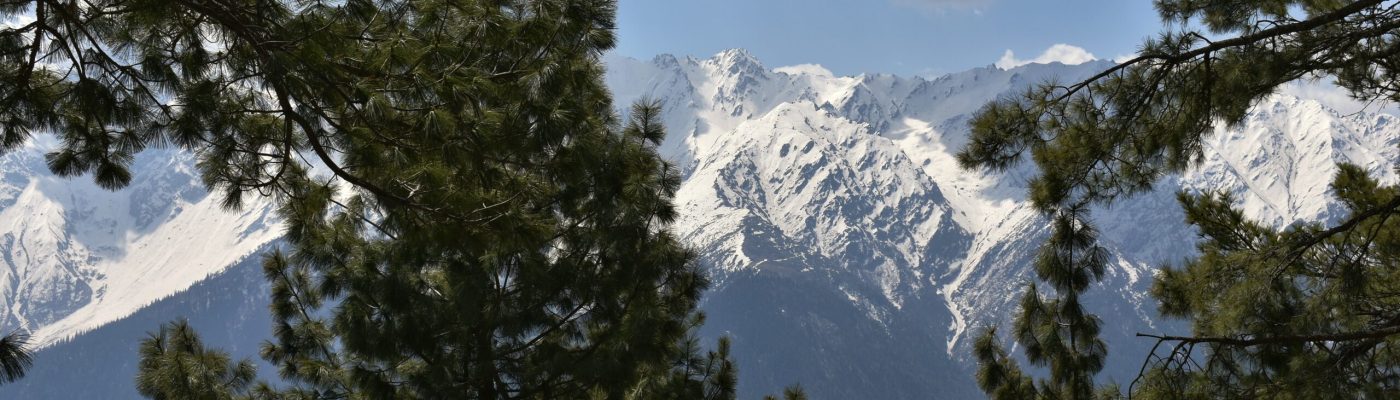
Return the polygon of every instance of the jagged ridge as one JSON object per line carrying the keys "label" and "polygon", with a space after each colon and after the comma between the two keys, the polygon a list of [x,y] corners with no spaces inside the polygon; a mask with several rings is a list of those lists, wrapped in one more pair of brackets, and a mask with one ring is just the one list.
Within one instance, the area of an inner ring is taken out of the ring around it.
{"label": "jagged ridge", "polygon": [[[608,80],[621,106],[644,97],[663,102],[669,134],[661,149],[686,175],[677,199],[682,216],[675,229],[700,252],[716,281],[703,306],[710,314],[705,336],[732,335],[741,369],[741,396],[754,397],[800,381],[818,398],[964,398],[978,395],[970,382],[969,338],[975,328],[1006,322],[1029,275],[1029,261],[1045,228],[1022,195],[1029,165],[1000,176],[958,170],[951,155],[966,141],[968,116],[987,101],[1049,79],[1074,80],[1108,65],[1103,62],[1075,66],[1032,64],[1008,70],[986,67],[930,79],[877,75],[841,77],[815,67],[769,69],[743,50],[730,50],[707,59],[663,55],[647,61],[610,57]],[[108,193],[82,180],[55,179],[43,165],[39,146],[0,157],[0,249],[5,253],[0,328],[36,329],[45,344],[107,324],[164,297],[203,298],[205,290],[179,293],[274,240],[281,233],[266,201],[239,212],[225,212],[199,186],[190,156],[169,150],[144,153],[137,161],[137,182],[122,192]],[[1178,190],[1226,190],[1235,193],[1249,215],[1276,225],[1335,218],[1340,211],[1326,191],[1337,162],[1359,163],[1391,183],[1397,179],[1390,167],[1398,160],[1395,116],[1371,114],[1341,115],[1313,101],[1277,95],[1255,108],[1240,129],[1221,130],[1209,141],[1199,169],[1167,180],[1156,190],[1095,214],[1116,261],[1103,285],[1091,291],[1089,308],[1111,322],[1104,333],[1112,349],[1107,375],[1124,382],[1146,349],[1131,333],[1179,329],[1172,322],[1159,320],[1145,291],[1155,265],[1174,262],[1193,251],[1193,232],[1183,224],[1172,194]],[[268,326],[247,326],[248,337],[266,337]]]}

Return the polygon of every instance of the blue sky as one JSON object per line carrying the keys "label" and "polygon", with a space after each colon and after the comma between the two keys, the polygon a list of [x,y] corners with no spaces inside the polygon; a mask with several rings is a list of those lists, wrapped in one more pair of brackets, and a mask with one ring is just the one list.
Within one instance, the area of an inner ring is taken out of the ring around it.
{"label": "blue sky", "polygon": [[1149,0],[619,0],[619,54],[645,59],[661,53],[707,56],[728,48],[745,48],[770,67],[803,64],[819,64],[842,76],[870,72],[934,75],[994,64],[1010,50],[1018,61],[1084,58],[1077,48],[1061,46],[1049,54],[1043,54],[1057,44],[1071,45],[1104,60],[1133,53],[1143,39],[1156,33],[1162,26]]}

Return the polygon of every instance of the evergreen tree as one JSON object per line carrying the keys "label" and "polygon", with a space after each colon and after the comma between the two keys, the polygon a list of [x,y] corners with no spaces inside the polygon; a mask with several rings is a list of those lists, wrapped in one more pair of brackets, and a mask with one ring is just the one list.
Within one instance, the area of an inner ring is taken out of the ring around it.
{"label": "evergreen tree", "polygon": [[1020,304],[1020,313],[1015,319],[1013,337],[1024,346],[1027,359],[1034,365],[1050,367],[1050,378],[1036,382],[1022,372],[998,345],[995,328],[985,330],[973,346],[980,366],[977,376],[979,386],[992,397],[1002,399],[1033,398],[1088,399],[1096,392],[1093,376],[1103,368],[1106,347],[1098,337],[1100,321],[1084,309],[1078,298],[1091,282],[1102,278],[1107,260],[1106,251],[1096,245],[1096,234],[1083,216],[1086,210],[1076,207],[1056,214],[1053,219],[1053,232],[1036,259],[1037,278],[1050,284],[1060,296],[1056,298],[1048,298],[1040,293],[1039,286],[1031,283]]}
{"label": "evergreen tree", "polygon": [[[807,400],[808,398],[804,391],[799,384],[784,389],[782,400]],[[778,400],[779,398],[772,395],[764,396],[764,400]]]}
{"label": "evergreen tree", "polygon": [[205,348],[201,341],[185,320],[179,320],[161,326],[159,331],[141,342],[139,351],[141,355],[136,382],[138,392],[147,397],[155,399],[206,399],[210,400],[231,399],[247,392],[255,373],[253,364],[246,360],[234,363],[226,353]]}
{"label": "evergreen tree", "polygon": [[[197,154],[204,184],[221,192],[226,207],[237,208],[248,195],[273,195],[286,222],[288,250],[268,255],[264,267],[273,288],[274,337],[261,351],[291,386],[282,391],[254,390],[267,396],[307,398],[622,398],[654,379],[673,379],[676,360],[691,368],[696,347],[687,338],[706,281],[688,249],[666,230],[676,215],[671,200],[681,178],[654,150],[664,136],[655,103],[639,105],[621,121],[602,82],[599,54],[613,46],[615,3],[609,0],[107,0],[25,0],[0,3],[0,16],[33,15],[30,22],[0,30],[0,152],[16,148],[38,132],[58,136],[60,147],[46,156],[50,168],[64,177],[90,173],[102,187],[119,188],[130,182],[132,155],[150,146],[176,146]],[[244,383],[242,366],[219,367],[219,358],[198,346],[193,333],[178,325],[161,333],[143,362],[149,395],[235,397],[242,386],[205,381],[192,392],[175,390],[205,371],[232,371]],[[733,367],[723,350],[702,358],[706,373],[681,372],[678,380],[702,379],[703,393],[732,397]],[[188,357],[209,362],[180,367]]]}
{"label": "evergreen tree", "polygon": [[[1030,183],[1030,198],[1036,207],[1057,221],[1046,249],[1093,242],[1087,222],[1077,211],[1151,189],[1162,176],[1191,168],[1202,154],[1202,144],[1217,123],[1239,125],[1249,107],[1284,84],[1301,79],[1331,78],[1360,100],[1395,102],[1400,99],[1396,71],[1400,64],[1400,11],[1395,3],[1376,0],[1159,0],[1154,3],[1165,21],[1175,27],[1142,45],[1140,55],[1081,82],[1065,85],[1052,82],[985,106],[973,117],[970,142],[958,155],[963,167],[1004,170],[1029,157],[1041,171]],[[1153,287],[1164,314],[1192,320],[1193,336],[1154,335],[1163,354],[1152,354],[1129,394],[1151,397],[1308,398],[1337,396],[1394,397],[1400,365],[1391,354],[1400,331],[1400,305],[1395,304],[1393,220],[1400,202],[1395,188],[1379,185],[1360,168],[1344,165],[1332,186],[1352,215],[1333,225],[1312,224],[1276,230],[1245,220],[1226,197],[1207,193],[1181,196],[1189,221],[1202,229],[1201,256],[1178,269],[1166,268]],[[1041,302],[1033,285],[1012,336],[1025,347],[1032,364],[1050,364],[1051,380],[1036,384],[997,343],[991,330],[974,346],[981,365],[978,383],[995,398],[1086,398],[1081,382],[1102,367],[1093,357],[1076,356],[1063,333],[1096,325],[1065,306],[1085,288],[1056,282],[1100,274],[1093,262],[1077,263],[1075,273],[1046,275],[1044,253],[1036,269],[1041,279],[1051,283],[1060,299]],[[1116,396],[1116,389],[1107,386],[1098,393]]]}
{"label": "evergreen tree", "polygon": [[1153,293],[1160,301],[1163,314],[1192,320],[1193,336],[1184,337],[1153,335],[1165,352],[1138,382],[1134,396],[1149,398],[1211,397],[1216,398],[1393,398],[1400,395],[1400,318],[1400,301],[1393,295],[1400,287],[1400,218],[1360,216],[1400,196],[1400,187],[1380,185],[1360,167],[1343,164],[1331,188],[1347,209],[1355,226],[1329,228],[1317,223],[1278,229],[1247,220],[1234,206],[1233,199],[1223,194],[1181,195],[1188,221],[1197,226],[1205,240],[1199,244],[1201,256],[1178,269],[1167,269],[1154,283]]}
{"label": "evergreen tree", "polygon": [[12,382],[22,378],[32,363],[32,356],[29,349],[29,336],[23,333],[15,332],[0,338],[0,383]]}
{"label": "evergreen tree", "polygon": [[[627,393],[628,399],[681,399],[714,400],[734,399],[736,395],[737,381],[737,369],[730,357],[730,342],[728,338],[720,338],[716,349],[702,353],[698,338],[692,335],[683,342],[683,346],[666,370],[643,374],[647,377],[641,384]],[[703,322],[703,316],[698,316],[692,320],[692,329],[698,328]]]}

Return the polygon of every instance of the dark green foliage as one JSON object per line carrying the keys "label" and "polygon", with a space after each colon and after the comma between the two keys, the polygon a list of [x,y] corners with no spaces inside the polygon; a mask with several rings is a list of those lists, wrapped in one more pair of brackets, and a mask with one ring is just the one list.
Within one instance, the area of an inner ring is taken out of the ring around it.
{"label": "dark green foliage", "polygon": [[[1037,266],[1038,277],[1054,288],[1057,298],[1046,301],[1032,284],[1012,333],[1033,365],[1049,365],[1050,380],[1035,383],[996,342],[995,330],[988,330],[975,346],[981,387],[996,398],[1087,398],[1093,394],[1118,395],[1112,387],[1092,390],[1092,375],[1102,367],[1102,343],[1071,344],[1096,334],[1099,322],[1077,305],[1077,296],[1102,273],[1102,264],[1094,261],[1092,232],[1081,210],[1150,189],[1161,177],[1189,169],[1201,159],[1202,144],[1217,124],[1240,124],[1250,106],[1285,83],[1301,79],[1333,78],[1359,100],[1400,101],[1396,72],[1400,66],[1400,12],[1393,3],[1376,0],[1156,0],[1164,21],[1176,28],[1144,43],[1137,57],[1077,84],[1044,84],[1022,95],[993,101],[973,117],[971,142],[957,155],[963,167],[1003,170],[1029,158],[1041,171],[1029,184],[1032,203],[1056,223]],[[1388,271],[1397,266],[1390,243],[1400,199],[1394,188],[1379,186],[1360,168],[1345,165],[1332,186],[1352,215],[1334,226],[1314,224],[1278,230],[1248,221],[1231,206],[1231,199],[1218,195],[1181,195],[1189,222],[1201,228],[1203,254],[1180,269],[1165,269],[1153,289],[1164,314],[1193,320],[1194,336],[1156,336],[1161,354],[1151,354],[1130,393],[1147,397],[1314,398],[1350,394],[1372,398],[1394,397],[1400,378],[1390,344],[1400,333],[1400,308],[1391,297],[1400,287]],[[1203,26],[1216,40],[1190,28]]]}
{"label": "dark green foliage", "polygon": [[136,384],[138,391],[144,396],[155,399],[207,399],[211,400],[240,398],[247,393],[255,374],[254,366],[248,359],[234,363],[226,353],[205,348],[196,334],[186,321],[179,320],[161,326],[158,333],[153,333],[140,344],[141,359]]}
{"label": "dark green foliage", "polygon": [[[1182,171],[1200,154],[1203,135],[1211,134],[1216,120],[1232,124],[1240,122],[1250,105],[1282,84],[1306,77],[1333,76],[1360,98],[1397,100],[1390,66],[1400,62],[1400,42],[1387,32],[1400,26],[1394,9],[1379,6],[1383,1],[1185,0],[1160,0],[1155,3],[1168,23],[1202,20],[1217,33],[1239,33],[1239,38],[1209,42],[1201,33],[1169,31],[1143,45],[1140,56],[1081,83],[1069,85],[1049,84],[1038,87],[1020,97],[1004,99],[987,105],[973,118],[971,142],[958,156],[964,166],[1000,169],[1018,163],[1027,154],[1041,169],[1041,175],[1031,181],[1033,202],[1046,211],[1065,204],[1111,201],[1119,196],[1146,190],[1163,174]],[[1305,20],[1298,20],[1297,10],[1306,11]]]}
{"label": "dark green foliage", "polygon": [[[806,400],[809,399],[800,385],[794,385],[784,389],[782,400]],[[779,398],[772,395],[764,396],[764,400],[779,400]]]}
{"label": "dark green foliage", "polygon": [[[728,338],[721,338],[715,350],[704,352],[704,357],[698,338],[691,336],[685,340],[675,359],[667,369],[644,374],[647,378],[626,394],[628,399],[682,399],[715,400],[732,399],[736,398],[737,380],[737,369],[730,357],[730,342]],[[703,317],[696,317],[692,323],[692,329],[697,328],[703,321]],[[614,398],[599,392],[602,398]]]}
{"label": "dark green foliage", "polygon": [[1036,260],[1036,271],[1039,279],[1050,284],[1060,296],[1052,298],[1042,295],[1037,285],[1031,283],[1020,304],[1020,313],[1015,319],[1012,335],[1025,349],[1025,355],[1032,365],[1049,367],[1050,378],[1037,381],[1023,373],[997,342],[995,329],[986,329],[974,344],[974,354],[979,361],[978,384],[988,395],[998,399],[1042,398],[1075,399],[1090,399],[1096,391],[1093,376],[1103,368],[1107,348],[1099,338],[1100,320],[1086,312],[1080,302],[1080,293],[1087,289],[1090,282],[1101,279],[1107,259],[1106,252],[1096,244],[1097,234],[1083,216],[1084,210],[1075,208],[1053,215],[1053,232],[1041,249]]}
{"label": "dark green foliage", "polygon": [[23,377],[28,369],[32,364],[32,356],[29,349],[29,335],[22,333],[15,332],[0,338],[0,382],[13,382]]}
{"label": "dark green foliage", "polygon": [[[221,190],[226,207],[239,208],[248,196],[273,195],[285,220],[290,250],[269,255],[264,266],[274,292],[275,339],[262,350],[291,386],[278,396],[314,398],[622,398],[654,379],[672,380],[674,363],[707,368],[699,375],[683,371],[676,380],[698,379],[708,398],[733,397],[733,368],[724,350],[692,361],[698,347],[686,339],[705,280],[691,253],[666,230],[676,214],[670,202],[681,178],[654,150],[664,136],[655,104],[641,104],[620,121],[601,79],[600,54],[614,44],[614,2],[606,0],[344,0],[98,0],[81,3],[36,0],[3,3],[0,13],[34,12],[35,22],[0,31],[0,149],[13,149],[38,132],[57,134],[62,146],[48,156],[49,167],[64,177],[90,173],[102,187],[118,188],[131,181],[131,156],[149,146],[178,146],[196,154],[205,184]],[[165,358],[150,358],[152,371],[167,367]]]}
{"label": "dark green foliage", "polygon": [[[678,182],[650,148],[656,143],[638,133],[657,130],[648,119],[656,110],[642,106],[626,129],[577,139],[529,171],[513,171],[501,181],[478,181],[463,190],[486,190],[505,196],[479,225],[444,219],[410,219],[418,211],[387,206],[372,210],[362,198],[334,201],[334,187],[306,182],[295,187],[281,211],[289,217],[287,239],[295,251],[270,255],[264,267],[273,287],[276,342],[264,347],[263,356],[281,367],[284,376],[330,393],[362,393],[373,398],[399,396],[418,397],[434,393],[475,393],[475,398],[559,398],[602,390],[611,398],[621,397],[649,372],[667,374],[664,366],[690,348],[679,348],[705,282],[688,253],[671,235],[656,229],[672,219],[669,199]],[[377,224],[365,215],[384,215]],[[472,168],[471,164],[443,168]]]}
{"label": "dark green foliage", "polygon": [[973,352],[979,363],[979,369],[976,376],[978,386],[992,399],[1031,399],[1036,398],[1038,392],[1032,378],[1024,374],[1016,363],[999,344],[996,328],[987,328],[977,336],[973,346]]}
{"label": "dark green foliage", "polygon": [[1311,223],[1278,230],[1245,219],[1224,194],[1181,195],[1189,222],[1199,227],[1204,241],[1199,244],[1201,256],[1178,269],[1165,269],[1152,288],[1164,314],[1192,320],[1193,337],[1162,337],[1161,347],[1172,346],[1163,362],[1144,376],[1136,393],[1149,398],[1175,398],[1183,392],[1200,397],[1254,398],[1323,398],[1345,393],[1367,398],[1389,398],[1400,395],[1400,354],[1396,350],[1400,342],[1400,300],[1393,296],[1400,283],[1395,267],[1400,261],[1400,222],[1389,210],[1372,219],[1359,216],[1397,198],[1400,188],[1380,185],[1358,167],[1343,164],[1332,186],[1338,198],[1348,209],[1355,224],[1339,229]]}

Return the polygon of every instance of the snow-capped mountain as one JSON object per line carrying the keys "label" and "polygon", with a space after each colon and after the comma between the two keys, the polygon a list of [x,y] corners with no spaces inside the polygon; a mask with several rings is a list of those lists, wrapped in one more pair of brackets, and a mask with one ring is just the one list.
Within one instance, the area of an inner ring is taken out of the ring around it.
{"label": "snow-capped mountain", "polygon": [[[959,398],[979,395],[972,386],[971,338],[979,327],[1008,323],[1026,283],[1032,280],[1030,262],[1047,226],[1025,201],[1025,179],[1032,165],[998,176],[960,170],[952,157],[966,140],[970,115],[987,102],[1048,80],[1075,81],[1112,65],[1104,61],[1080,65],[1032,64],[1006,70],[990,66],[931,79],[876,75],[841,77],[815,67],[769,69],[743,50],[730,50],[706,59],[659,56],[649,61],[611,58],[609,80],[620,104],[646,98],[663,103],[670,133],[662,149],[687,176],[677,199],[682,218],[677,228],[711,267],[716,283],[704,307],[711,313],[706,333],[732,335],[741,369],[741,396],[757,396],[796,381],[828,398]],[[1342,115],[1314,101],[1278,95],[1258,105],[1239,129],[1216,131],[1197,170],[1162,182],[1157,190],[1094,212],[1114,261],[1103,283],[1091,290],[1089,308],[1107,321],[1104,336],[1111,346],[1106,377],[1122,382],[1130,381],[1151,344],[1132,337],[1137,332],[1182,331],[1178,322],[1157,320],[1154,301],[1146,294],[1155,266],[1177,262],[1194,252],[1194,231],[1185,225],[1174,195],[1178,191],[1226,190],[1234,193],[1249,216],[1277,225],[1335,218],[1341,211],[1327,192],[1337,162],[1355,162],[1393,183],[1400,133],[1394,116],[1369,114]]]}
{"label": "snow-capped mountain", "polygon": [[172,149],[151,150],[141,153],[133,163],[134,179],[128,188],[113,192],[98,187],[87,178],[65,179],[52,175],[45,164],[43,146],[34,145],[0,156],[0,255],[0,306],[0,330],[7,332],[17,329],[31,331],[37,344],[45,346],[124,317],[156,301],[183,290],[239,261],[282,234],[268,201],[256,201],[237,212],[221,209],[219,196],[209,196],[199,180],[192,156]]}
{"label": "snow-capped mountain", "polygon": [[0,386],[0,399],[141,399],[134,382],[138,369],[140,342],[161,325],[176,319],[184,319],[201,334],[202,340],[209,346],[223,350],[237,357],[253,360],[261,373],[260,378],[278,382],[275,367],[257,357],[259,346],[269,338],[273,320],[268,311],[271,289],[264,277],[260,258],[252,257],[236,263],[179,293],[148,305],[129,315],[43,348],[36,356],[35,363],[22,380]]}
{"label": "snow-capped mountain", "polygon": [[[700,253],[715,282],[705,301],[705,337],[731,336],[740,370],[741,398],[754,398],[800,382],[814,398],[976,398],[969,344],[980,327],[1008,323],[1031,272],[1030,263],[1047,225],[1025,202],[1024,185],[1030,166],[998,176],[960,170],[952,157],[965,141],[969,116],[986,102],[1050,79],[1077,80],[1111,64],[1032,64],[1005,70],[990,66],[931,79],[885,75],[837,76],[815,66],[770,69],[741,49],[705,58],[662,56],[647,61],[609,56],[607,78],[620,107],[645,98],[661,102],[669,134],[661,149],[686,177],[676,199],[681,217],[674,229]],[[100,327],[90,335],[131,335],[138,321],[149,325],[190,313],[233,313],[232,319],[252,321],[225,335],[210,335],[210,345],[247,349],[250,338],[268,337],[269,327],[246,314],[257,311],[256,301],[221,307],[210,304],[259,293],[250,286],[249,262],[230,268],[281,234],[266,201],[229,213],[200,187],[189,156],[165,150],[141,154],[132,187],[113,194],[80,179],[64,180],[47,173],[39,148],[0,157],[0,244],[5,264],[0,328],[35,330],[46,344]],[[1155,266],[1179,261],[1194,251],[1194,232],[1184,224],[1173,194],[1179,190],[1231,190],[1250,216],[1277,225],[1336,218],[1340,211],[1327,189],[1337,161],[1364,165],[1391,183],[1398,179],[1390,167],[1400,160],[1400,119],[1378,114],[1342,115],[1314,101],[1278,95],[1257,106],[1242,127],[1214,134],[1198,170],[1163,181],[1157,190],[1094,213],[1115,260],[1104,282],[1090,290],[1088,307],[1103,318],[1111,355],[1104,375],[1123,383],[1131,379],[1151,343],[1132,338],[1135,332],[1183,332],[1177,322],[1159,320],[1147,292]],[[95,344],[111,342],[84,335],[39,353],[35,384],[56,381],[75,353],[110,347],[134,361],[134,349]],[[162,318],[150,308],[116,324],[109,324],[159,299],[174,295],[154,306],[171,314]],[[129,364],[113,371],[120,382],[130,382]],[[57,392],[14,389],[0,385],[0,394]],[[63,361],[44,367],[46,353]]]}

